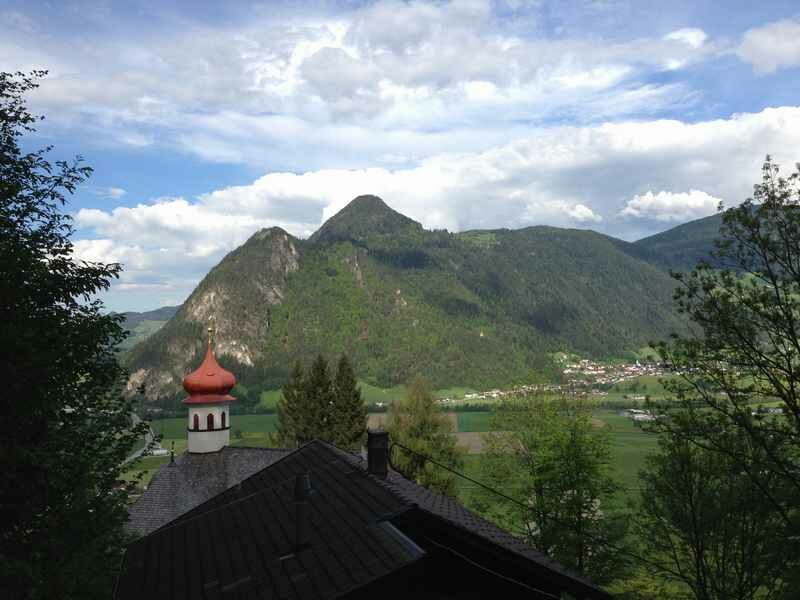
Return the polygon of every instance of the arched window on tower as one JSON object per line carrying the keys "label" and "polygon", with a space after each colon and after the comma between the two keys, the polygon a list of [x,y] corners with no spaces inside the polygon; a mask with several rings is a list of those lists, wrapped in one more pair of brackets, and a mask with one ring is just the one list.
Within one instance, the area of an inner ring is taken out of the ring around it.
{"label": "arched window on tower", "polygon": [[193,430],[198,432],[199,428],[199,415],[195,414],[193,417]]}
{"label": "arched window on tower", "polygon": [[226,428],[226,413],[223,411],[221,414],[221,428],[224,429]]}
{"label": "arched window on tower", "polygon": [[214,415],[210,412],[207,416],[207,430],[213,430],[214,428]]}

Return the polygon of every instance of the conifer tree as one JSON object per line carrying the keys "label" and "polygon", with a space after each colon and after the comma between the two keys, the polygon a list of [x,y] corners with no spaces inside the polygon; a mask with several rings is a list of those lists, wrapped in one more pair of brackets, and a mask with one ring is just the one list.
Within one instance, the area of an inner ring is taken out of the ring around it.
{"label": "conifer tree", "polygon": [[303,385],[303,413],[297,433],[301,436],[301,441],[309,441],[313,439],[318,439],[326,441],[332,441],[332,412],[334,396],[332,384],[328,370],[327,362],[320,353],[313,363]]}
{"label": "conifer tree", "polygon": [[331,442],[342,448],[356,449],[360,447],[366,432],[367,418],[367,407],[357,383],[355,374],[348,357],[344,353],[340,356],[333,385],[334,400],[332,415],[333,437]]}
{"label": "conifer tree", "polygon": [[299,430],[301,428],[304,415],[304,375],[301,362],[297,361],[294,365],[287,383],[283,386],[277,406],[277,438],[279,443],[291,447],[297,446],[301,438]]}
{"label": "conifer tree", "polygon": [[452,425],[437,406],[426,380],[418,375],[410,384],[405,398],[393,402],[390,409],[387,427],[391,441],[405,446],[419,454],[413,454],[402,449],[396,449],[392,456],[393,466],[406,477],[436,491],[450,495],[455,495],[455,476],[418,455],[427,456],[456,470],[463,466],[462,450],[457,447]]}

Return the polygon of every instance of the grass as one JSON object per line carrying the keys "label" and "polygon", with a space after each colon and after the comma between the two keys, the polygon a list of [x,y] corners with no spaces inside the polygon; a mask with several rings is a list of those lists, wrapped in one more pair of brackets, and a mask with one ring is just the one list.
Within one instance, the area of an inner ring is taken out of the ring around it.
{"label": "grass", "polygon": [[458,426],[458,432],[486,432],[490,431],[490,421],[492,414],[489,412],[463,412],[457,414]]}
{"label": "grass", "polygon": [[359,381],[359,385],[361,389],[362,395],[368,405],[375,405],[378,403],[389,404],[396,399],[404,397],[406,393],[406,387],[403,385],[396,386],[389,388],[380,388],[363,381]]}
{"label": "grass", "polygon": [[[645,465],[645,456],[657,450],[657,436],[649,434],[636,427],[630,419],[612,410],[596,410],[594,416],[608,426],[611,437],[612,464],[619,482],[631,493],[639,489],[638,473]],[[231,446],[244,446],[269,447],[274,445],[269,434],[275,431],[277,417],[273,414],[263,415],[232,415]],[[170,451],[172,442],[177,455],[186,449],[186,420],[181,418],[155,420],[151,422],[154,431],[163,435],[161,445]],[[456,414],[459,432],[489,432],[491,412],[465,412]],[[130,478],[136,470],[144,473],[144,482],[148,481],[160,466],[170,459],[166,457],[145,457],[130,466],[126,476]],[[479,455],[466,455],[465,460],[465,474],[476,474]],[[458,483],[460,491],[474,486],[463,480]],[[241,432],[241,437],[234,436],[235,432]]]}
{"label": "grass", "polygon": [[146,486],[155,474],[161,467],[169,462],[170,456],[161,456],[157,457],[149,456],[137,460],[127,465],[121,476],[124,481],[130,481],[140,474],[142,475],[140,485]]}
{"label": "grass", "polygon": [[[237,430],[250,433],[257,432],[270,433],[276,430],[277,415],[273,414],[267,414],[263,415],[231,415],[231,430],[232,434]],[[168,419],[160,419],[151,421],[151,427],[156,434],[161,434],[165,440],[186,440],[186,428],[187,420],[184,418],[170,418]]]}
{"label": "grass", "polygon": [[[479,486],[461,477],[456,477],[456,488],[458,497],[462,503],[468,506],[470,497]],[[473,454],[463,456],[464,462],[463,473],[480,481],[480,455]]]}
{"label": "grass", "polygon": [[280,399],[280,390],[267,390],[261,392],[260,397],[260,405],[273,410],[277,407],[278,400]]}
{"label": "grass", "polygon": [[[611,437],[611,461],[615,477],[624,488],[627,496],[639,490],[638,472],[646,465],[646,457],[657,450],[657,436],[643,431],[634,425],[632,420],[611,410],[599,410],[594,412],[594,417],[606,424]],[[459,431],[489,431],[489,420],[492,413],[458,413]],[[465,460],[465,475],[477,476],[479,455],[466,455]],[[458,485],[460,498],[474,488],[473,484],[459,478]]]}
{"label": "grass", "polygon": [[621,403],[633,403],[632,396],[649,396],[652,401],[664,400],[669,396],[660,381],[668,376],[662,377],[651,375],[644,375],[622,382],[613,385],[606,395],[597,399],[598,402],[606,402],[611,401]]}
{"label": "grass", "polygon": [[[380,403],[384,405],[391,404],[394,400],[405,397],[406,392],[406,386],[400,385],[389,388],[381,388],[370,384],[362,380],[359,383],[363,397],[368,405],[374,406]],[[446,398],[463,399],[466,394],[477,392],[475,389],[467,387],[451,387],[432,391],[435,398]],[[260,404],[266,408],[274,410],[280,397],[280,390],[267,390],[260,393]]]}
{"label": "grass", "polygon": [[646,432],[635,426],[633,421],[627,417],[620,415],[615,411],[600,410],[595,412],[594,416],[605,423],[611,434],[611,442],[612,464],[616,472],[617,479],[630,493],[639,489],[638,472],[646,465],[645,457],[657,450],[657,435]]}

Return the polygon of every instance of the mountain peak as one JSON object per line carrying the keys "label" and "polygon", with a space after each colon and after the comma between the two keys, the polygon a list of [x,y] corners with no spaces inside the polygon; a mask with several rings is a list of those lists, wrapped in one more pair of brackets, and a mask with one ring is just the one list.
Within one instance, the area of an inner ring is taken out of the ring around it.
{"label": "mountain peak", "polygon": [[394,212],[380,197],[369,194],[358,196],[349,202],[341,212],[345,210],[372,211],[385,211]]}
{"label": "mountain peak", "polygon": [[276,234],[291,235],[282,228],[277,226],[273,226],[268,228],[263,228],[254,233],[248,240],[261,240]]}
{"label": "mountain peak", "polygon": [[382,199],[374,195],[360,195],[352,200],[341,210],[323,224],[310,238],[311,242],[361,241],[372,235],[379,235],[392,234],[402,230],[411,228],[418,229],[422,228],[421,224],[405,216],[389,207]]}

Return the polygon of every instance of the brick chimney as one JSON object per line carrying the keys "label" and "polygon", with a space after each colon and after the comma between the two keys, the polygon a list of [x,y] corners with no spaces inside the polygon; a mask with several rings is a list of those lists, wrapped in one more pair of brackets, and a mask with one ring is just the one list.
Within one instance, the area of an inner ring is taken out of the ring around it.
{"label": "brick chimney", "polygon": [[380,430],[368,430],[367,434],[367,448],[368,470],[369,473],[381,478],[386,478],[388,471],[389,436],[387,431]]}

